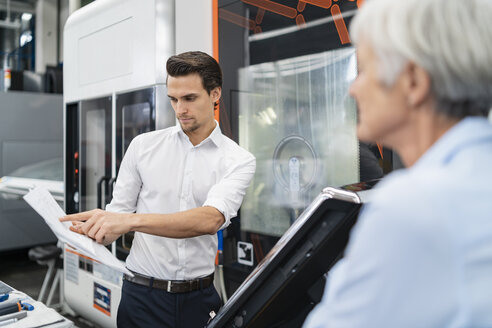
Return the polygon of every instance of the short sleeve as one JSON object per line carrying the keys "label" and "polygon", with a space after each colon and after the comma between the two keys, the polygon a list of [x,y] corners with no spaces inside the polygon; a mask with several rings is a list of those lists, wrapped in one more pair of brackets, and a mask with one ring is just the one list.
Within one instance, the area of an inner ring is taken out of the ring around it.
{"label": "short sleeve", "polygon": [[254,175],[256,167],[256,160],[252,154],[248,153],[240,159],[236,161],[231,166],[227,168],[227,173],[223,176],[221,180],[212,187],[207,194],[207,198],[203,206],[211,206],[217,209],[224,215],[225,221],[220,229],[223,229],[229,225],[231,218],[236,216],[247,189]]}

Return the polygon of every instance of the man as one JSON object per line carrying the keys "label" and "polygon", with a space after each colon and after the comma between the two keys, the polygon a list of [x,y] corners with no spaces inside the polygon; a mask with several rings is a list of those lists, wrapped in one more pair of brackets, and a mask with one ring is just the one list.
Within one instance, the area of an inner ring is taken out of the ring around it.
{"label": "man", "polygon": [[255,159],[251,154],[223,135],[214,117],[214,108],[221,97],[222,75],[220,67],[213,58],[203,52],[189,52],[170,57],[167,63],[167,81],[168,95],[180,125],[174,127],[137,136],[129,146],[121,165],[112,200],[105,211],[97,210],[66,216],[61,221],[75,221],[72,230],[85,234],[100,243],[109,244],[125,233],[135,230],[135,235],[130,253],[126,262],[128,269],[135,273],[135,278],[125,276],[117,318],[118,327],[203,327],[208,321],[210,312],[219,310],[221,301],[213,285],[214,259],[217,248],[216,232],[229,224],[231,218],[235,217],[247,188],[255,172]]}
{"label": "man", "polygon": [[390,174],[379,184],[371,201],[363,210],[353,231],[343,259],[330,271],[322,301],[309,316],[303,327],[387,327],[410,328],[421,327],[492,327],[492,126],[485,117],[492,105],[492,0],[404,0],[374,0],[365,2],[351,24],[351,38],[356,46],[359,72],[349,92],[357,101],[359,111],[358,136],[364,142],[378,142],[397,151],[406,168]]}

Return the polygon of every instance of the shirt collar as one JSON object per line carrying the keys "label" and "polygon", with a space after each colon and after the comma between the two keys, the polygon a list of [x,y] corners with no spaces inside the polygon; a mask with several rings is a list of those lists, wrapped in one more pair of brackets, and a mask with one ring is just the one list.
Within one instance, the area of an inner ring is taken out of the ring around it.
{"label": "shirt collar", "polygon": [[218,122],[216,120],[216,126],[212,132],[207,139],[204,140],[210,139],[217,147],[220,147],[222,145],[224,136],[223,135],[221,132],[220,126]]}
{"label": "shirt collar", "polygon": [[417,168],[421,166],[440,165],[445,164],[452,160],[452,158],[462,150],[467,148],[469,145],[479,143],[486,140],[492,140],[492,127],[491,123],[488,119],[480,117],[468,117],[463,119],[450,129],[433,144],[415,164],[414,167]]}
{"label": "shirt collar", "polygon": [[[196,146],[197,147],[210,141],[214,143],[218,148],[222,145],[224,136],[222,135],[219,123],[215,120],[216,125],[214,129],[208,137],[204,139],[201,143]],[[189,139],[182,129],[182,128],[178,121],[176,125],[174,128],[173,133],[178,134],[182,137],[189,141]]]}

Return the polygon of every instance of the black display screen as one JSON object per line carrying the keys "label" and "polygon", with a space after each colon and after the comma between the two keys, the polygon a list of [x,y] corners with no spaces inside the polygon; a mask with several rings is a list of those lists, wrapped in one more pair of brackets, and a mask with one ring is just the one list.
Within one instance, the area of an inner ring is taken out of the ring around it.
{"label": "black display screen", "polygon": [[326,188],[310,205],[293,224],[236,291],[211,322],[208,327],[251,327],[300,326],[313,306],[320,301],[324,283],[324,275],[336,262],[342,255],[348,240],[350,230],[355,223],[361,206],[359,197],[354,193],[332,188]]}

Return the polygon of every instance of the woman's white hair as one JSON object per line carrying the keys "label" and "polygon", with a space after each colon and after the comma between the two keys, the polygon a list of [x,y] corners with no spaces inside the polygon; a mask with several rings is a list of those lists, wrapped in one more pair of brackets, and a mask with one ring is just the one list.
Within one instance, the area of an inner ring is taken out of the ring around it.
{"label": "woman's white hair", "polygon": [[432,90],[436,98],[436,110],[446,115],[460,118],[472,115],[487,115],[492,105],[492,0],[366,0],[351,23],[350,30],[352,42],[356,45],[364,41],[372,47],[378,58],[381,81],[388,86],[393,84],[406,63],[411,61],[425,69],[432,79]]}

